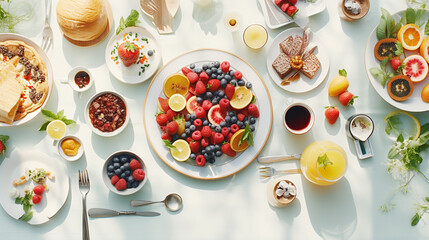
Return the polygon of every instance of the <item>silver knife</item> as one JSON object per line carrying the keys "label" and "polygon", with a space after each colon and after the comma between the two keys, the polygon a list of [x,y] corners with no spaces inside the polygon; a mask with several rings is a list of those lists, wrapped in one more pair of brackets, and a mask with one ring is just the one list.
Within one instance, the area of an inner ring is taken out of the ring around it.
{"label": "silver knife", "polygon": [[88,213],[89,217],[97,218],[98,217],[110,217],[122,215],[128,215],[147,216],[159,216],[160,214],[161,213],[150,211],[118,211],[109,209],[99,208],[92,208],[88,210]]}

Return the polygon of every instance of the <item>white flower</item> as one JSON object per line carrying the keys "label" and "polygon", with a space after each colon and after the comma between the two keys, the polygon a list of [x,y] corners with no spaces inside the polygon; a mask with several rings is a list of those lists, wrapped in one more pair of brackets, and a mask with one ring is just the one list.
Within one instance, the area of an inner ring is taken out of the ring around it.
{"label": "white flower", "polygon": [[387,163],[388,169],[387,169],[389,174],[391,174],[394,180],[399,182],[402,183],[402,184],[407,182],[411,176],[412,173],[410,172],[402,161],[397,159],[388,159]]}

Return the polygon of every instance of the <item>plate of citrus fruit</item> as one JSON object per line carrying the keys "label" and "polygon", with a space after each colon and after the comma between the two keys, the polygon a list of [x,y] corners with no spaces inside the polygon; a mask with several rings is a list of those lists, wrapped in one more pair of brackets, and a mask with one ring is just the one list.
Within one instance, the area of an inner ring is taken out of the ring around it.
{"label": "plate of citrus fruit", "polygon": [[368,39],[365,52],[365,64],[368,77],[372,85],[378,94],[387,102],[393,106],[405,111],[420,112],[429,110],[429,83],[428,76],[429,68],[428,64],[429,60],[429,25],[428,23],[429,15],[426,10],[416,10],[409,8],[406,10],[392,15],[384,9],[381,9],[382,14],[378,26],[373,30]]}
{"label": "plate of citrus fruit", "polygon": [[165,65],[154,77],[148,89],[145,100],[143,114],[145,130],[151,146],[160,158],[169,166],[175,170],[187,176],[199,179],[217,179],[232,175],[242,170],[254,160],[265,144],[271,130],[272,122],[272,108],[270,96],[263,80],[253,67],[237,56],[224,51],[212,49],[200,49],[180,55]]}

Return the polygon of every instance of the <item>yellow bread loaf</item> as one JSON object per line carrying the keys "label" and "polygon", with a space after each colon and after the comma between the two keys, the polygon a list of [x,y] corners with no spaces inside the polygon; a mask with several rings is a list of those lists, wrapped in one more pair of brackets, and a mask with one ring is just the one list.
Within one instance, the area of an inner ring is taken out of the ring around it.
{"label": "yellow bread loaf", "polygon": [[59,0],[56,10],[57,14],[57,20],[61,29],[65,36],[69,37],[71,39],[79,41],[90,41],[95,39],[103,33],[107,25],[107,15],[103,0]]}

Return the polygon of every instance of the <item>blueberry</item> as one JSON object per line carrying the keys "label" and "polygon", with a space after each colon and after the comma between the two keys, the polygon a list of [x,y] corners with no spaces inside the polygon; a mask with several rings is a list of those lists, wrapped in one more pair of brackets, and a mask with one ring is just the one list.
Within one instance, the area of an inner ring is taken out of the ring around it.
{"label": "blueberry", "polygon": [[240,86],[244,86],[245,85],[245,81],[241,79],[237,81],[237,84]]}
{"label": "blueberry", "polygon": [[225,88],[228,82],[225,78],[224,78],[220,80],[220,87]]}
{"label": "blueberry", "polygon": [[243,121],[245,127],[246,126],[249,124],[249,121]]}
{"label": "blueberry", "polygon": [[108,165],[107,170],[109,172],[113,172],[115,170],[113,164],[109,164],[111,165]]}
{"label": "blueberry", "polygon": [[193,121],[197,118],[195,113],[192,113],[190,117],[191,120]]}
{"label": "blueberry", "polygon": [[220,127],[226,127],[227,125],[228,124],[224,121],[223,121],[220,123]]}
{"label": "blueberry", "polygon": [[192,153],[190,155],[190,159],[195,160],[196,158],[196,154]]}
{"label": "blueberry", "polygon": [[109,178],[111,178],[115,175],[114,172],[108,172],[107,174]]}
{"label": "blueberry", "polygon": [[210,75],[212,74],[212,70],[211,69],[207,69],[206,71],[207,75],[211,76]]}
{"label": "blueberry", "polygon": [[188,137],[189,135],[190,137],[191,133],[190,129],[185,129],[185,133]]}
{"label": "blueberry", "polygon": [[205,148],[206,153],[208,153],[208,154],[212,152],[212,149],[210,145]]}
{"label": "blueberry", "polygon": [[200,68],[196,68],[194,71],[195,73],[200,74],[203,70]]}
{"label": "blueberry", "polygon": [[215,131],[219,133],[220,133],[222,128],[220,126],[216,126]]}
{"label": "blueberry", "polygon": [[215,147],[215,151],[220,151],[221,150],[221,146],[222,145],[218,144],[213,147]]}
{"label": "blueberry", "polygon": [[214,62],[214,66],[217,68],[221,67],[220,66],[220,62],[219,61],[215,61],[217,62]]}
{"label": "blueberry", "polygon": [[131,174],[130,176],[128,176],[126,180],[127,180],[127,182],[131,183],[135,182],[135,180]]}
{"label": "blueberry", "polygon": [[119,163],[120,161],[121,160],[117,157],[113,157],[113,159],[112,159],[114,163]]}
{"label": "blueberry", "polygon": [[190,121],[186,121],[185,124],[185,128],[189,128],[191,126],[191,122]]}
{"label": "blueberry", "polygon": [[213,63],[209,63],[208,66],[209,70],[210,69],[214,67],[214,64]]}
{"label": "blueberry", "polygon": [[211,69],[213,74],[214,72],[217,76],[217,70],[219,70],[215,67],[212,67]]}
{"label": "blueberry", "polygon": [[133,188],[137,188],[139,186],[139,182],[135,181],[136,182],[131,183],[131,187]]}
{"label": "blueberry", "polygon": [[252,132],[255,131],[255,126],[254,125],[250,125],[249,127]]}
{"label": "blueberry", "polygon": [[217,69],[217,74],[219,75],[223,73],[221,69]]}
{"label": "blueberry", "polygon": [[127,170],[125,172],[124,171],[125,177],[129,177],[131,175],[131,171],[129,170]]}
{"label": "blueberry", "polygon": [[228,74],[231,76],[233,76],[235,72],[233,71],[235,70],[230,70]]}
{"label": "blueberry", "polygon": [[244,122],[238,121],[237,124],[239,128],[244,128],[245,127],[243,123]]}
{"label": "blueberry", "polygon": [[[203,98],[201,97],[197,97],[196,99],[197,103],[202,103],[203,102]],[[189,117],[188,118],[189,120]]]}
{"label": "blueberry", "polygon": [[209,125],[211,129],[215,129],[216,127],[216,125],[212,124]]}
{"label": "blueberry", "polygon": [[175,140],[179,139],[179,135],[178,134],[174,134],[171,138],[172,138],[172,142],[177,141]]}
{"label": "blueberry", "polygon": [[210,99],[213,97],[213,93],[211,92],[207,92],[206,95],[207,98]]}
{"label": "blueberry", "polygon": [[125,179],[126,178],[125,173],[124,171],[120,176],[120,177]]}
{"label": "blueberry", "polygon": [[147,51],[148,56],[153,56],[154,53],[153,50],[148,50],[148,53]]}
{"label": "blueberry", "polygon": [[229,113],[228,111],[228,115],[231,117],[235,116],[235,112],[234,111],[230,111]]}
{"label": "blueberry", "polygon": [[209,158],[209,154],[207,152],[203,154],[204,158],[207,160]]}
{"label": "blueberry", "polygon": [[251,124],[255,124],[256,122],[256,118],[252,117],[250,117],[249,122]]}
{"label": "blueberry", "polygon": [[246,88],[251,89],[252,87],[252,83],[248,82],[246,84]]}
{"label": "blueberry", "polygon": [[213,164],[215,162],[215,158],[209,158],[211,159],[206,159],[208,163]]}
{"label": "blueberry", "polygon": [[191,125],[189,128],[190,131],[193,132],[196,130],[196,126],[195,125]]}
{"label": "blueberry", "polygon": [[238,117],[235,116],[231,117],[230,123],[231,122],[232,123],[236,123],[238,119],[236,118]]}
{"label": "blueberry", "polygon": [[191,64],[190,64],[189,68],[192,69],[194,69],[195,68],[195,64],[193,63]]}
{"label": "blueberry", "polygon": [[220,90],[219,89],[218,96],[221,98],[223,98],[225,95],[224,91]]}
{"label": "blueberry", "polygon": [[208,120],[204,120],[203,122],[203,126],[208,126],[209,125],[209,121]]}
{"label": "blueberry", "polygon": [[123,172],[125,171],[124,165],[123,167],[122,165],[119,169]]}
{"label": "blueberry", "polygon": [[230,122],[231,118],[228,114],[226,117],[225,115],[225,121],[226,123]]}
{"label": "blueberry", "polygon": [[127,156],[123,156],[122,158],[121,156],[120,163],[123,164],[129,161],[129,158]]}
{"label": "blueberry", "polygon": [[237,81],[234,79],[230,81],[230,84],[234,86],[238,85],[237,84]]}
{"label": "blueberry", "polygon": [[203,156],[206,152],[207,154],[207,150],[203,149],[202,151],[201,149],[201,154],[203,154]]}
{"label": "blueberry", "polygon": [[229,81],[233,78],[228,74],[223,77],[228,81]]}
{"label": "blueberry", "polygon": [[122,174],[121,168],[120,170],[119,168],[115,170],[115,174],[119,176]]}
{"label": "blueberry", "polygon": [[125,170],[130,170],[130,166],[129,163],[126,163],[123,165]]}
{"label": "blueberry", "polygon": [[180,138],[185,139],[187,138],[187,134],[186,133],[182,133],[180,136]]}
{"label": "blueberry", "polygon": [[210,79],[216,79],[217,77],[217,75],[213,73],[212,73],[210,77],[212,78]]}
{"label": "blueberry", "polygon": [[115,169],[119,169],[120,167],[120,166],[119,162],[117,162],[113,164],[114,168]]}
{"label": "blueberry", "polygon": [[221,157],[222,156],[222,152],[220,151],[216,151],[215,154],[216,157]]}
{"label": "blueberry", "polygon": [[216,79],[217,78],[219,80],[220,80],[224,77],[221,75],[217,75]]}
{"label": "blueberry", "polygon": [[212,104],[214,105],[218,104],[218,98],[216,97],[212,99]]}
{"label": "blueberry", "polygon": [[202,67],[204,70],[207,70],[208,66],[207,64],[203,64]]}

